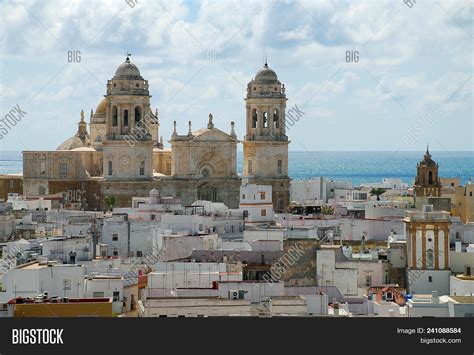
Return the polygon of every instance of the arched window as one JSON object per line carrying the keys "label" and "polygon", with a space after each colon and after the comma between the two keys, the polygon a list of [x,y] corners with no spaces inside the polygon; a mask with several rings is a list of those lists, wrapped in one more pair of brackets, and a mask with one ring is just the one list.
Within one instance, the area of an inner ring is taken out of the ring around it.
{"label": "arched window", "polygon": [[128,110],[124,110],[124,126],[128,126],[129,125],[129,121]]}
{"label": "arched window", "polygon": [[108,174],[109,176],[113,175],[113,166],[112,161],[108,161]]}
{"label": "arched window", "polygon": [[428,249],[427,252],[427,268],[433,268],[434,266],[434,254],[433,249]]}
{"label": "arched window", "polygon": [[279,128],[279,118],[278,109],[274,109],[273,118],[274,129],[275,128]]}
{"label": "arched window", "polygon": [[268,119],[268,112],[264,111],[263,114],[263,128],[268,128],[269,125],[268,122],[269,124]]}
{"label": "arched window", "polygon": [[118,124],[118,118],[117,107],[115,106],[113,106],[112,111],[112,124],[113,126],[117,126]]}
{"label": "arched window", "polygon": [[134,111],[135,117],[135,124],[136,126],[140,126],[141,124],[141,111],[140,107],[135,107],[135,113]]}
{"label": "arched window", "polygon": [[68,174],[68,166],[67,162],[60,162],[59,165],[59,175],[62,176],[67,176]]}
{"label": "arched window", "polygon": [[428,180],[429,180],[428,184],[431,185],[433,184],[433,175],[432,171],[429,171],[429,175]]}
{"label": "arched window", "polygon": [[139,175],[142,176],[146,175],[145,174],[145,161],[140,161],[139,171]]}
{"label": "arched window", "polygon": [[257,126],[257,119],[258,121],[257,115],[257,111],[258,110],[254,109],[252,111],[252,128],[256,128]]}

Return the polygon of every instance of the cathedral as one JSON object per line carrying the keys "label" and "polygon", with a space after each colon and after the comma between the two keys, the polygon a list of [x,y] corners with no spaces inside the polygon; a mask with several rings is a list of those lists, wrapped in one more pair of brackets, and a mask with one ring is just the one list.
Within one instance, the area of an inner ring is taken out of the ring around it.
{"label": "cathedral", "polygon": [[238,208],[241,180],[251,183],[271,185],[273,189],[273,205],[277,211],[284,211],[289,203],[288,148],[289,141],[285,129],[285,117],[286,101],[285,86],[278,79],[277,75],[266,63],[248,84],[246,99],[246,134],[243,140],[243,176],[237,175],[237,146],[240,142],[234,130],[234,122],[230,122],[229,133],[215,127],[212,114],[209,114],[207,127],[193,130],[190,120],[188,132],[181,134],[177,132],[175,120],[173,134],[168,141],[169,147],[165,147],[163,139],[159,134],[159,111],[151,109],[148,81],[142,77],[139,68],[127,58],[119,65],[113,77],[107,81],[106,92],[95,111],[91,110],[88,129],[84,111],[81,112],[76,135],[66,140],[54,151],[23,151],[23,196],[34,196],[63,194],[65,206],[95,210],[106,209],[105,200],[113,198],[114,207],[129,207],[133,196],[148,196],[149,191],[154,188],[163,196],[178,196],[185,206],[197,200],[207,200],[224,203],[231,208]]}

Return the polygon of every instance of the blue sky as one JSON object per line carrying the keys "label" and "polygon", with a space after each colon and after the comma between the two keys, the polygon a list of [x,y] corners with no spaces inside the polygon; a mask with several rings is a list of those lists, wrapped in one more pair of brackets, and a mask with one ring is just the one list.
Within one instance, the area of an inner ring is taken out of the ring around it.
{"label": "blue sky", "polygon": [[[1,150],[31,150],[54,149],[64,140],[75,133],[82,108],[88,116],[105,94],[105,85],[129,51],[142,76],[149,81],[152,98],[152,109],[158,108],[161,116],[160,134],[167,141],[171,135],[174,119],[178,124],[178,131],[186,132],[189,119],[195,129],[206,126],[209,111],[213,113],[215,125],[223,131],[230,131],[230,122],[235,120],[237,135],[242,138],[245,131],[245,102],[246,85],[262,65],[264,49],[269,63],[286,87],[289,109],[295,105],[305,114],[286,132],[291,140],[290,151],[349,150],[423,150],[428,141],[432,150],[474,150],[473,104],[473,4],[468,1],[419,1],[410,8],[402,1],[202,1],[139,1],[132,7],[124,1],[52,1],[0,2],[1,26],[1,42],[0,120],[17,104],[28,114],[0,140]],[[81,62],[67,62],[67,51],[81,51]],[[346,51],[359,51],[359,62],[346,62]]]}

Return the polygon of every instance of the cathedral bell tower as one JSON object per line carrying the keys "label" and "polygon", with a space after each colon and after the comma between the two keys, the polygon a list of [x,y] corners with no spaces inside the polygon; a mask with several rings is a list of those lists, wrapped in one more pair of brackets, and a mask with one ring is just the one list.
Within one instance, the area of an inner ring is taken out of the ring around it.
{"label": "cathedral bell tower", "polygon": [[415,193],[415,197],[431,196],[436,197],[441,197],[441,185],[438,173],[438,169],[439,167],[437,163],[431,159],[431,155],[429,152],[428,146],[423,160],[417,164],[417,175],[415,181],[414,189]]}
{"label": "cathedral bell tower", "polygon": [[156,139],[156,132],[153,132],[157,126],[156,117],[150,111],[150,99],[148,81],[143,79],[137,66],[131,62],[128,54],[125,61],[117,69],[112,79],[107,82],[106,109],[106,135],[103,144],[103,171],[105,179],[125,180],[130,179],[151,179],[153,175],[153,146]]}
{"label": "cathedral bell tower", "polygon": [[276,211],[285,211],[289,204],[289,185],[290,179],[288,175],[288,139],[286,135],[285,120],[286,101],[285,86],[279,81],[276,73],[266,63],[256,74],[254,79],[248,83],[246,100],[246,134],[243,141],[244,155],[243,177],[251,184],[272,185],[273,206]]}

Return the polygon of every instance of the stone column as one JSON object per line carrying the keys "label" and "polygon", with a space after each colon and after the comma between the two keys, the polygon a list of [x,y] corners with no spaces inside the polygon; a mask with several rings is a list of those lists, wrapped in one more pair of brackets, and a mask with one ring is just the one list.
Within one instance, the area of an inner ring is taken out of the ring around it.
{"label": "stone column", "polygon": [[444,259],[445,269],[449,269],[449,229],[447,226],[443,228],[444,234]]}
{"label": "stone column", "polygon": [[426,269],[426,227],[424,224],[422,227],[422,269]]}
{"label": "stone column", "polygon": [[416,228],[412,227],[410,229],[411,238],[412,256],[411,254],[412,260],[412,267],[416,269],[417,268],[416,255]]}

